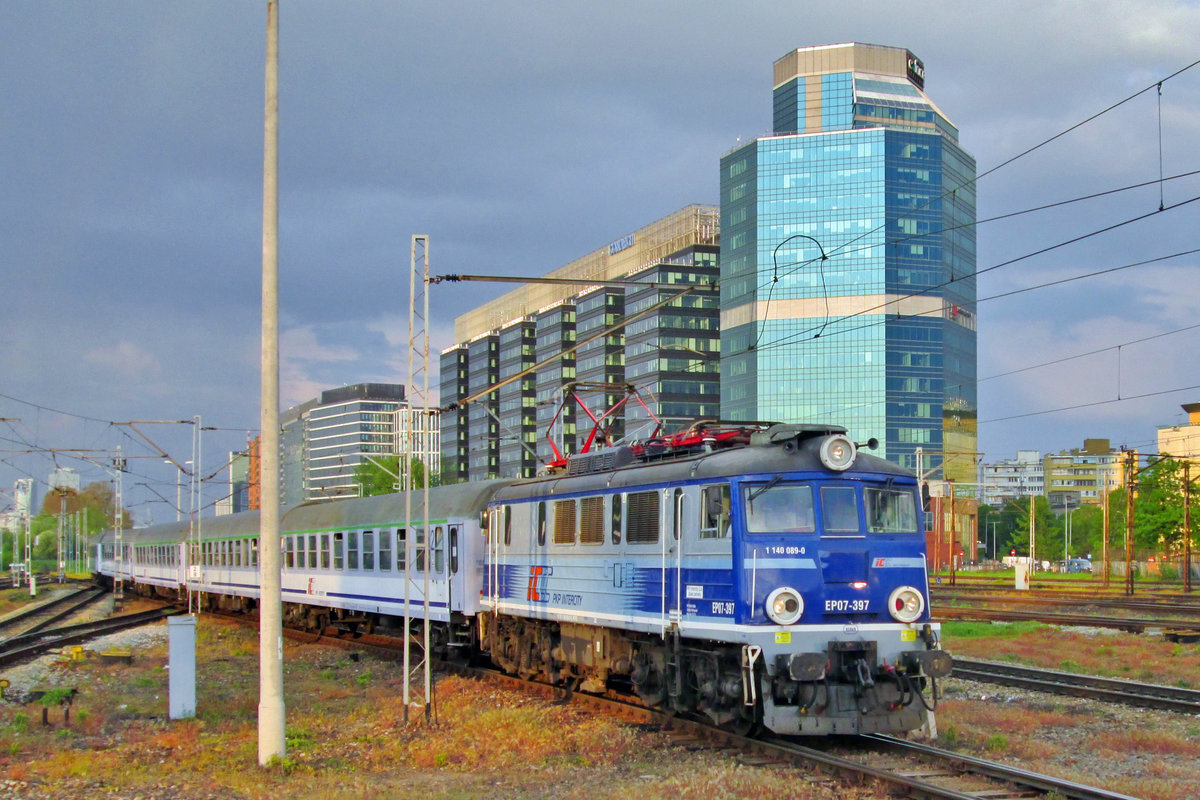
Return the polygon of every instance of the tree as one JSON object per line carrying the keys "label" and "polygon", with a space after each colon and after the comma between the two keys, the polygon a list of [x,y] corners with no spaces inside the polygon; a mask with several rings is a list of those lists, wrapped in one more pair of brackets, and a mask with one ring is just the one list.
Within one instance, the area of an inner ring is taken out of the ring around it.
{"label": "tree", "polygon": [[[374,496],[396,492],[397,479],[394,475],[399,475],[399,456],[382,456],[361,462],[355,470],[355,482],[362,486],[362,496]],[[425,465],[421,460],[414,457],[410,462],[413,478],[413,483],[416,488],[423,488],[425,480]],[[440,486],[440,475],[434,474],[430,486]]]}
{"label": "tree", "polygon": [[1134,542],[1137,547],[1158,552],[1175,553],[1183,550],[1183,471],[1181,462],[1169,457],[1156,460],[1137,472],[1137,495],[1135,499]]}

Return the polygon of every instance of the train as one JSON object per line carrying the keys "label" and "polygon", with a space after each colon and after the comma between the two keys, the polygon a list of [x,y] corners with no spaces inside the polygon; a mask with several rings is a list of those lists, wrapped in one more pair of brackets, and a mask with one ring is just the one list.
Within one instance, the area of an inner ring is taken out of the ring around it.
{"label": "train", "polygon": [[[654,707],[734,730],[809,735],[909,732],[931,724],[939,679],[951,673],[953,660],[940,644],[940,627],[931,617],[921,494],[914,474],[868,453],[837,426],[774,424],[710,427],[571,456],[554,473],[520,479],[492,479],[414,491],[407,512],[404,493],[296,505],[281,512],[281,587],[285,625],[313,631],[404,633],[423,635],[426,618],[434,657],[491,664],[506,672],[584,692],[623,691]],[[110,585],[120,577],[126,590],[177,601],[191,591],[207,608],[254,613],[259,595],[258,511],[204,519],[199,538],[186,521],[124,531],[119,563],[114,533],[106,532],[96,544],[97,577]]]}

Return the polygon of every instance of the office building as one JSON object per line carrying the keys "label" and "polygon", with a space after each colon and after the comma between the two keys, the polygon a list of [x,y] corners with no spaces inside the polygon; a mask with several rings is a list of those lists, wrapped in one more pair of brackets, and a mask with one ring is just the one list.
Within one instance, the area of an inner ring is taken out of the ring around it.
{"label": "office building", "polygon": [[[439,475],[441,468],[439,415],[412,408],[405,400],[404,387],[396,384],[363,383],[325,391],[319,397],[281,413],[280,460],[280,482],[281,504],[285,507],[302,502],[360,497],[362,489],[356,477],[357,468],[370,461],[399,456],[406,450],[421,462],[427,475]],[[408,467],[402,458],[397,472],[403,478]]]}
{"label": "office building", "polygon": [[915,471],[917,448],[924,450],[923,473],[942,467],[940,477],[974,483],[976,467],[975,163],[958,143],[958,131],[926,93],[922,62],[905,49],[851,43],[798,49],[774,62],[774,133],[736,147],[721,159],[721,416],[727,419],[840,424],[859,442],[875,436],[881,444],[878,454]]}
{"label": "office building", "polygon": [[[478,399],[442,414],[441,449],[444,481],[530,476],[554,459],[580,450],[593,430],[589,414],[598,418],[626,398],[626,386],[633,385],[645,406],[633,399],[603,420],[603,434],[613,443],[653,433],[652,415],[663,420],[668,430],[717,417],[719,360],[718,306],[715,291],[700,290],[674,297],[686,286],[715,283],[718,275],[719,213],[716,207],[693,205],[648,225],[547,274],[572,283],[531,283],[457,317],[455,324],[457,343],[441,352],[441,407],[478,395]],[[528,374],[489,393],[488,388],[528,370]],[[583,402],[562,402],[569,392]]]}

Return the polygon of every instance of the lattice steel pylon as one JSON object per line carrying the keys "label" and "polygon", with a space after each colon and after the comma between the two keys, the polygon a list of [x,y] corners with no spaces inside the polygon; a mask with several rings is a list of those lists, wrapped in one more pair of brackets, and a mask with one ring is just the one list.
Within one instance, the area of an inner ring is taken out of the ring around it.
{"label": "lattice steel pylon", "polygon": [[[412,235],[410,257],[408,348],[407,358],[408,376],[406,396],[410,409],[410,423],[401,439],[399,467],[405,499],[405,623],[403,713],[407,723],[411,695],[410,690],[415,670],[419,668],[423,671],[425,721],[430,722],[434,706],[431,677],[430,646],[429,560],[426,553],[433,543],[430,538],[429,485],[431,478],[427,464],[420,487],[415,486],[413,460],[421,450],[418,430],[423,427],[412,423],[412,416],[429,416],[429,314],[428,289],[430,280],[429,267],[429,237],[425,235]],[[410,652],[413,637],[410,600],[412,592],[412,567],[416,558],[421,558],[423,582],[421,595],[423,612],[421,662],[413,668]],[[413,502],[416,492],[420,490],[420,514],[414,517]]]}

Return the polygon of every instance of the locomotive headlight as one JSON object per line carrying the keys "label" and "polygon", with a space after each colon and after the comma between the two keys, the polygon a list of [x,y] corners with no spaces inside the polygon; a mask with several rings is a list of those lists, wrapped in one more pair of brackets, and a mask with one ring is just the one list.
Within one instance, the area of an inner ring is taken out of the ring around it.
{"label": "locomotive headlight", "polygon": [[791,625],[798,621],[803,614],[804,606],[803,599],[797,591],[789,587],[781,587],[774,590],[767,598],[765,608],[767,615],[771,620],[780,625]]}
{"label": "locomotive headlight", "polygon": [[821,443],[819,453],[821,461],[828,469],[839,471],[845,471],[854,463],[856,452],[856,447],[850,439],[841,435],[832,435],[825,438]]}
{"label": "locomotive headlight", "polygon": [[916,588],[909,586],[902,586],[892,592],[889,599],[889,610],[894,619],[901,622],[910,623],[918,620],[924,611],[925,603],[923,596]]}

